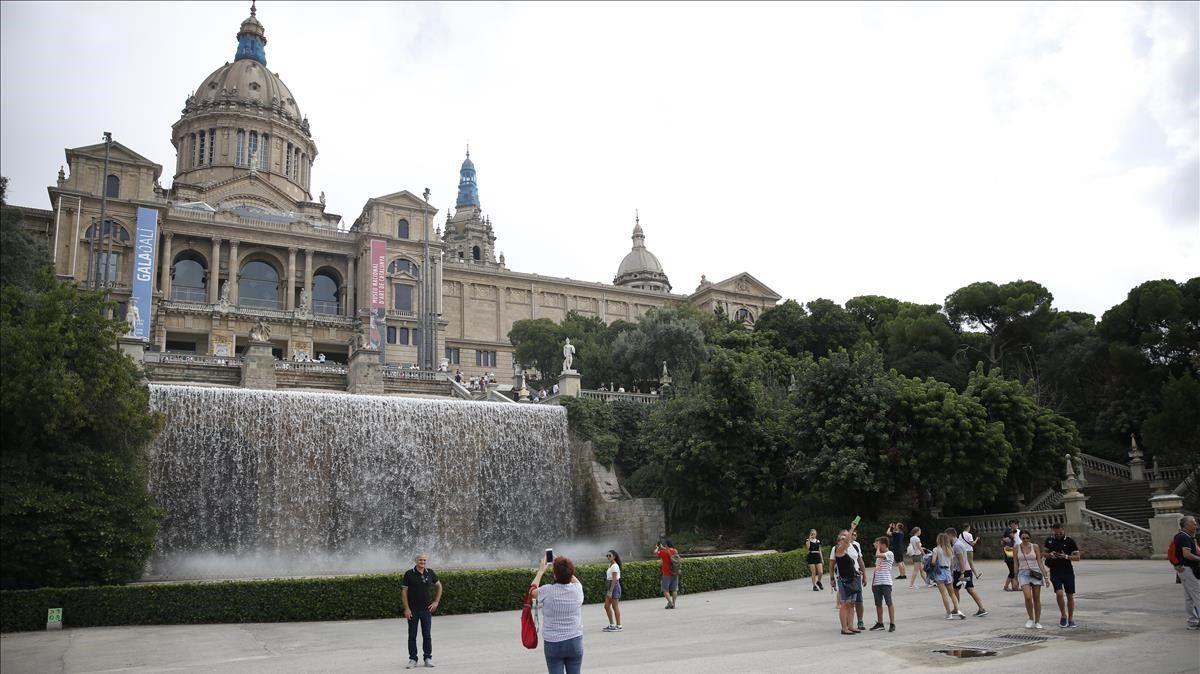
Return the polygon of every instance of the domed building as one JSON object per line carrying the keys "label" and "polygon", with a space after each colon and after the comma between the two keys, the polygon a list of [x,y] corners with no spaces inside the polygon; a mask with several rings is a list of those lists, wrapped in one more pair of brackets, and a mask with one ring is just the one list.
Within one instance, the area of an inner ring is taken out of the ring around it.
{"label": "domed building", "polygon": [[[542,317],[560,322],[570,311],[611,321],[634,321],[655,308],[690,304],[750,322],[780,299],[778,294],[745,272],[715,284],[705,281],[690,295],[675,294],[660,259],[646,248],[640,218],[635,218],[632,250],[622,259],[612,285],[510,270],[497,250],[493,222],[481,209],[477,169],[469,150],[460,167],[455,208],[440,219],[427,191],[420,196],[403,189],[367,200],[351,225],[326,210],[323,192],[314,200],[311,170],[318,153],[309,123],[291,89],[267,63],[267,32],[253,5],[237,31],[234,59],[216,68],[186,97],[180,118],[170,127],[176,156],[172,185],[160,186],[163,166],[116,141],[66,149],[66,164],[48,191],[52,209],[19,208],[26,225],[44,234],[59,276],[87,286],[108,285],[121,315],[131,317],[131,333],[146,342],[147,375],[153,380],[261,386],[243,377],[250,332],[268,341],[277,363],[269,385],[389,393],[436,378],[403,374],[415,366],[427,372],[441,366],[470,375],[511,371],[515,364],[508,333],[517,320]],[[325,355],[321,367],[286,363]],[[355,371],[355,362],[374,367]]]}

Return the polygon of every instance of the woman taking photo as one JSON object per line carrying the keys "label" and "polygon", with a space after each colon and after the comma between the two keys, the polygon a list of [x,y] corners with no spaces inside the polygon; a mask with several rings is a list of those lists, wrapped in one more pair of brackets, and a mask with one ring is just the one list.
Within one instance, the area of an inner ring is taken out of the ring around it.
{"label": "woman taking photo", "polygon": [[932,580],[925,575],[924,568],[923,559],[925,551],[920,538],[921,531],[920,527],[914,527],[911,531],[906,553],[909,561],[913,569],[912,576],[910,580],[909,589],[914,588],[918,575],[927,587],[932,584]]}
{"label": "woman taking photo", "polygon": [[603,631],[622,631],[619,602],[622,595],[621,576],[621,559],[616,551],[610,549],[606,555],[608,561],[610,565],[606,571],[607,588],[604,603],[605,612],[608,619],[608,624]]}
{"label": "woman taking photo", "polygon": [[957,596],[951,589],[952,576],[950,568],[953,553],[948,536],[944,533],[939,533],[936,540],[936,545],[932,553],[933,575],[932,580],[936,583],[946,614],[945,620],[965,619],[965,615],[959,609]]}
{"label": "woman taking photo", "polygon": [[820,542],[815,529],[811,529],[807,540],[808,552],[806,560],[808,565],[813,586],[813,591],[824,590],[822,581],[823,573],[823,559],[820,550]]}
{"label": "woman taking photo", "polygon": [[542,613],[541,634],[544,644],[544,652],[549,674],[578,674],[581,670],[583,655],[581,609],[584,599],[582,585],[574,575],[574,564],[568,557],[555,557],[552,568],[555,584],[538,587],[548,567],[544,557],[532,582],[531,596],[538,598]]}
{"label": "woman taking photo", "polygon": [[1041,607],[1040,600],[1040,593],[1046,573],[1043,563],[1042,551],[1039,546],[1031,541],[1031,534],[1027,531],[1020,531],[1021,541],[1014,554],[1014,564],[1018,581],[1023,593],[1028,619],[1025,625],[1025,629],[1044,629],[1040,622]]}

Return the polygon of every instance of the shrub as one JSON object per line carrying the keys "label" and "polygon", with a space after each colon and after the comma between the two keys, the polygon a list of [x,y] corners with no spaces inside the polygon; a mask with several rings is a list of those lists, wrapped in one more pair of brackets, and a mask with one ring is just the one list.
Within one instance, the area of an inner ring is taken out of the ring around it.
{"label": "shrub", "polygon": [[[279,579],[0,591],[1,631],[42,629],[48,608],[62,608],[65,627],[128,625],[311,621],[395,618],[402,614],[400,595],[401,574],[379,574],[342,577]],[[792,580],[808,575],[803,551],[745,556],[684,559],[681,577],[681,592],[692,593]],[[523,569],[445,571],[439,575],[446,589],[438,614],[452,614],[517,610],[534,572]],[[659,597],[659,560],[626,562],[623,566],[622,579],[626,600]],[[576,567],[588,603],[598,603],[604,595],[604,564],[586,564]]]}

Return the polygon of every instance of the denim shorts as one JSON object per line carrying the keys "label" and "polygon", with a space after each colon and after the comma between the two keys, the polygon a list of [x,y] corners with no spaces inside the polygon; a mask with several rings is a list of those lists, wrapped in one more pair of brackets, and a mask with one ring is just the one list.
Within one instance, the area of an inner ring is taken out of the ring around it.
{"label": "denim shorts", "polygon": [[614,599],[620,599],[622,595],[622,588],[621,584],[619,580],[615,581],[610,581],[609,594]]}
{"label": "denim shorts", "polygon": [[861,580],[856,577],[852,579],[846,580],[839,577],[837,581],[838,593],[839,599],[844,603],[863,603]]}
{"label": "denim shorts", "polygon": [[676,575],[671,575],[667,576],[662,576],[661,581],[661,591],[665,593],[668,592],[678,592],[679,584],[679,577]]}

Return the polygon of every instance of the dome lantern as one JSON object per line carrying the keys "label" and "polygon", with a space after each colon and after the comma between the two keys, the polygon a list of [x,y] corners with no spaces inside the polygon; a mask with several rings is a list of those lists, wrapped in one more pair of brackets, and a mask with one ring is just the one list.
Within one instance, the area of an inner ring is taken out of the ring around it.
{"label": "dome lantern", "polygon": [[249,17],[243,21],[237,34],[238,47],[235,56],[235,60],[250,59],[266,66],[265,45],[267,41],[264,27],[256,18],[255,0],[252,0],[251,12]]}

